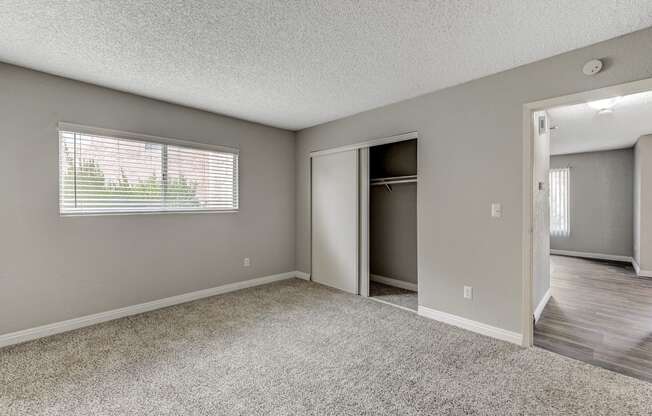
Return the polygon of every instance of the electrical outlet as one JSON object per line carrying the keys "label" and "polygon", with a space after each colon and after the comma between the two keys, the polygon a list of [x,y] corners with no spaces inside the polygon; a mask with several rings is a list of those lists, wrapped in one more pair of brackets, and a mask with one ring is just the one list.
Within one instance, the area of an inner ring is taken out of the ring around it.
{"label": "electrical outlet", "polygon": [[250,258],[244,258],[244,262],[243,263],[244,267],[250,267],[251,265]]}
{"label": "electrical outlet", "polygon": [[472,299],[473,295],[473,291],[472,287],[468,286],[464,286],[464,298],[467,299]]}

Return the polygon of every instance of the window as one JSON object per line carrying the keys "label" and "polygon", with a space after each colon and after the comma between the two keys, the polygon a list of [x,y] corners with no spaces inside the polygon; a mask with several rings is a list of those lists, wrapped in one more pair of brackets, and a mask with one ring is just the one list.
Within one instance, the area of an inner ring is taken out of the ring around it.
{"label": "window", "polygon": [[559,237],[566,237],[570,235],[569,214],[569,180],[570,172],[569,168],[562,168],[560,169],[551,169],[549,173],[550,207],[550,232],[552,236]]}
{"label": "window", "polygon": [[171,212],[200,212],[233,211],[238,210],[238,150],[234,149],[155,138],[127,133],[60,123],[59,130],[60,160],[60,214],[66,215]]}

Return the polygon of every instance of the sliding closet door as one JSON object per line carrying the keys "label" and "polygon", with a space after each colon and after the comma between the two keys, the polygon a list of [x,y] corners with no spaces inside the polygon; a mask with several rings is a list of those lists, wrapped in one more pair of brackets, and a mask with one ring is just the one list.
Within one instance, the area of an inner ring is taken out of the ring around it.
{"label": "sliding closet door", "polygon": [[358,156],[358,150],[352,150],[312,157],[312,280],[316,282],[356,294],[358,293]]}
{"label": "sliding closet door", "polygon": [[367,147],[359,149],[359,251],[359,294],[364,297],[369,297],[369,275],[370,271],[369,256],[369,236],[370,230],[369,225],[370,203],[370,149]]}

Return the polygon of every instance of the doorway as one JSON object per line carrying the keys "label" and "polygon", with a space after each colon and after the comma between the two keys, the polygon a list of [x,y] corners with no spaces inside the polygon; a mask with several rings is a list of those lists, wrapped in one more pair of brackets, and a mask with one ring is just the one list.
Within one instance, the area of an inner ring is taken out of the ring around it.
{"label": "doorway", "polygon": [[[652,194],[652,184],[642,171],[652,160],[652,79],[524,105],[525,164],[527,171],[524,191],[527,207],[524,225],[524,264],[527,268],[524,283],[524,342],[601,367],[639,378],[652,381],[652,280],[646,271],[647,259],[652,253],[645,245],[646,238],[652,238],[652,229],[646,225],[645,195]],[[646,163],[648,148],[650,160]]]}

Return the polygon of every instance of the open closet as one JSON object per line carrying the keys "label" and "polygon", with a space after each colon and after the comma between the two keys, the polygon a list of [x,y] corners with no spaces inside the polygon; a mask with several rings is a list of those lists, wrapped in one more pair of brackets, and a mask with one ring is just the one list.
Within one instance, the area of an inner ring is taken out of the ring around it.
{"label": "open closet", "polygon": [[417,311],[417,151],[417,139],[399,142],[370,147],[369,163],[370,173],[369,214],[369,296],[383,301]]}
{"label": "open closet", "polygon": [[401,135],[334,149],[311,152],[311,240],[312,264],[311,277],[313,281],[410,310],[417,311],[417,181],[417,133],[409,133]]}

